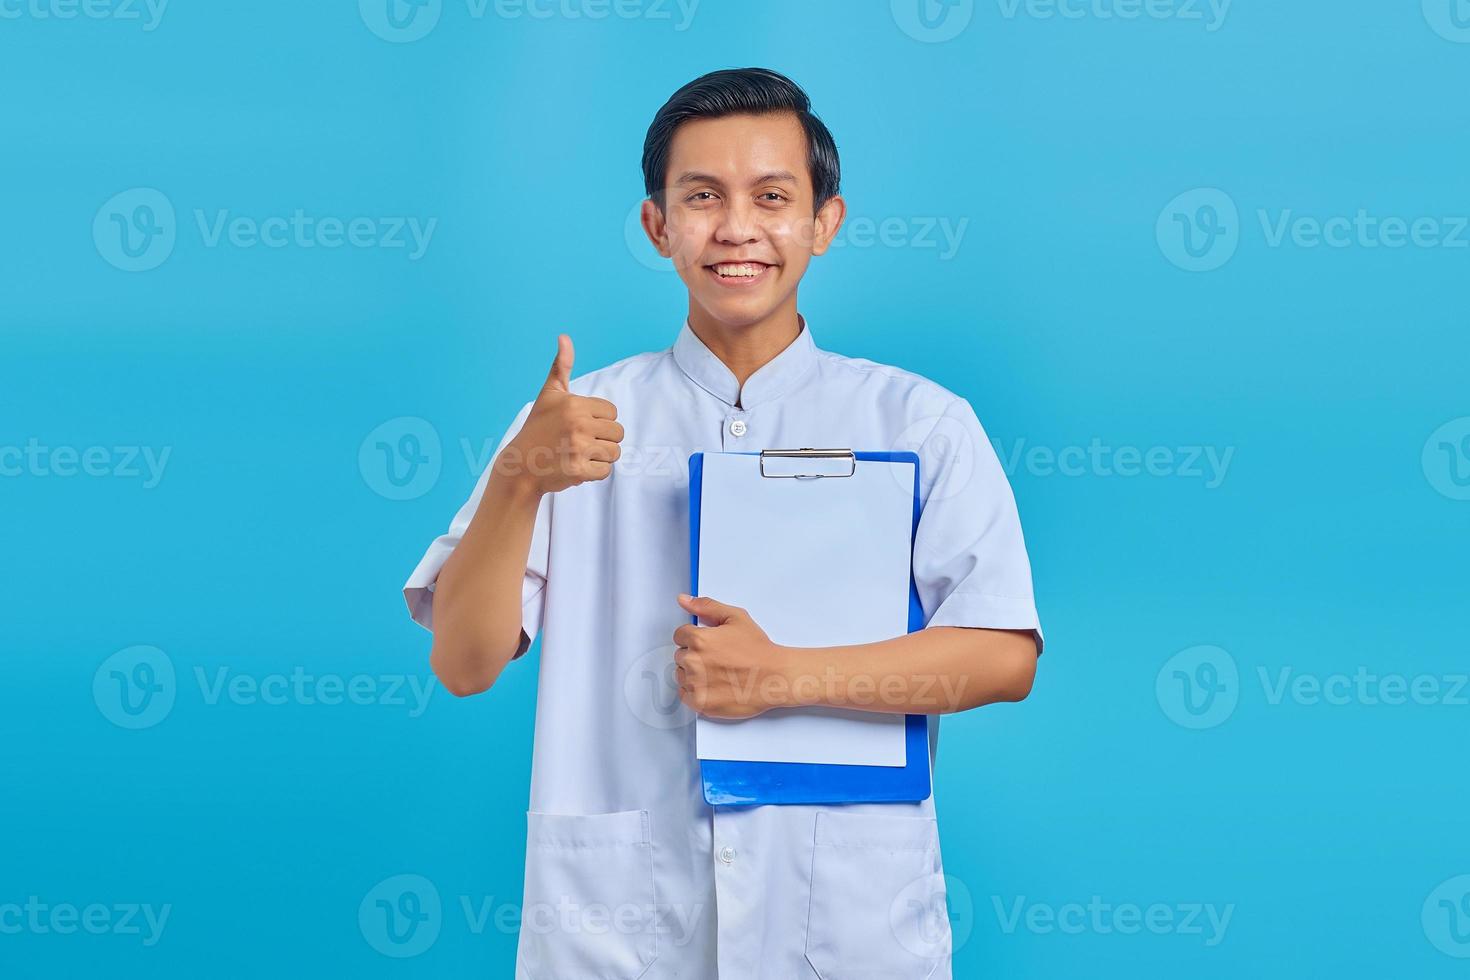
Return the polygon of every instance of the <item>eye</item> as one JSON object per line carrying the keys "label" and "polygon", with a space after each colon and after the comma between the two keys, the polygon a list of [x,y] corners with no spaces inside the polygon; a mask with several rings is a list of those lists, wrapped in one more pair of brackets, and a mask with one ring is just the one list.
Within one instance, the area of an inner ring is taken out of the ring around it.
{"label": "eye", "polygon": [[705,203],[716,199],[716,195],[712,192],[707,190],[703,190],[693,192],[684,199],[686,203]]}
{"label": "eye", "polygon": [[758,196],[761,199],[773,203],[784,203],[789,200],[784,194],[778,191],[767,191]]}

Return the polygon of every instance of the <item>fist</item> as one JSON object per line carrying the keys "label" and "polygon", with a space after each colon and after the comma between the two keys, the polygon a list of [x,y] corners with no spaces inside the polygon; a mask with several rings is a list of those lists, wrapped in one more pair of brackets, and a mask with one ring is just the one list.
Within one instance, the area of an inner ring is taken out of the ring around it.
{"label": "fist", "polygon": [[571,339],[565,334],[558,335],[558,351],[546,380],[521,429],[496,460],[496,471],[525,480],[540,494],[556,492],[586,482],[607,479],[621,454],[620,443],[625,433],[613,404],[605,399],[573,395],[569,389],[574,353]]}
{"label": "fist", "polygon": [[674,659],[681,701],[703,716],[726,719],[745,719],[786,704],[786,680],[782,672],[783,650],[772,641],[746,610],[708,598],[680,595],[679,605],[707,625],[681,625],[672,636],[677,647]]}

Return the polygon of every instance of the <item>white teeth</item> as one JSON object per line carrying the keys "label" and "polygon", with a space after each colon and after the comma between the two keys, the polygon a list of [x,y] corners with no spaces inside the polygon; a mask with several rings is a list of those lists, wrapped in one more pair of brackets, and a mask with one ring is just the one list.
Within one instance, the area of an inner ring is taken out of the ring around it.
{"label": "white teeth", "polygon": [[723,277],[753,277],[757,275],[763,270],[765,266],[748,264],[718,264],[713,267],[717,274]]}

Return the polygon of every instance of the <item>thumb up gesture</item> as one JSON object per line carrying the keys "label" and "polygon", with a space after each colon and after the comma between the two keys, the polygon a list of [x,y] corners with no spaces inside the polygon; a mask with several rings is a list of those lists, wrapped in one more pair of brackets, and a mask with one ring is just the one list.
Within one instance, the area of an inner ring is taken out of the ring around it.
{"label": "thumb up gesture", "polygon": [[606,399],[571,394],[570,379],[574,358],[573,343],[567,334],[559,334],[558,349],[546,379],[523,426],[495,462],[496,471],[527,480],[538,494],[553,493],[584,482],[606,479],[621,454],[620,444],[625,431],[617,419],[616,407]]}

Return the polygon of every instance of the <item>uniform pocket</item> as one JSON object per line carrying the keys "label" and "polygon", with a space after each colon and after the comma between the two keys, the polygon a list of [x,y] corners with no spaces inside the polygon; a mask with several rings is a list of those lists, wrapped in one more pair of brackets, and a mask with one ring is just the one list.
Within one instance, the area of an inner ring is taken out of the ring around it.
{"label": "uniform pocket", "polygon": [[936,821],[932,818],[820,811],[817,815],[812,863],[806,956],[816,974],[824,980],[921,980],[930,976],[950,950],[949,922],[944,900]]}
{"label": "uniform pocket", "polygon": [[648,810],[636,810],[592,815],[564,815],[528,811],[527,857],[519,952],[521,967],[536,980],[637,980],[657,957],[652,850]]}

